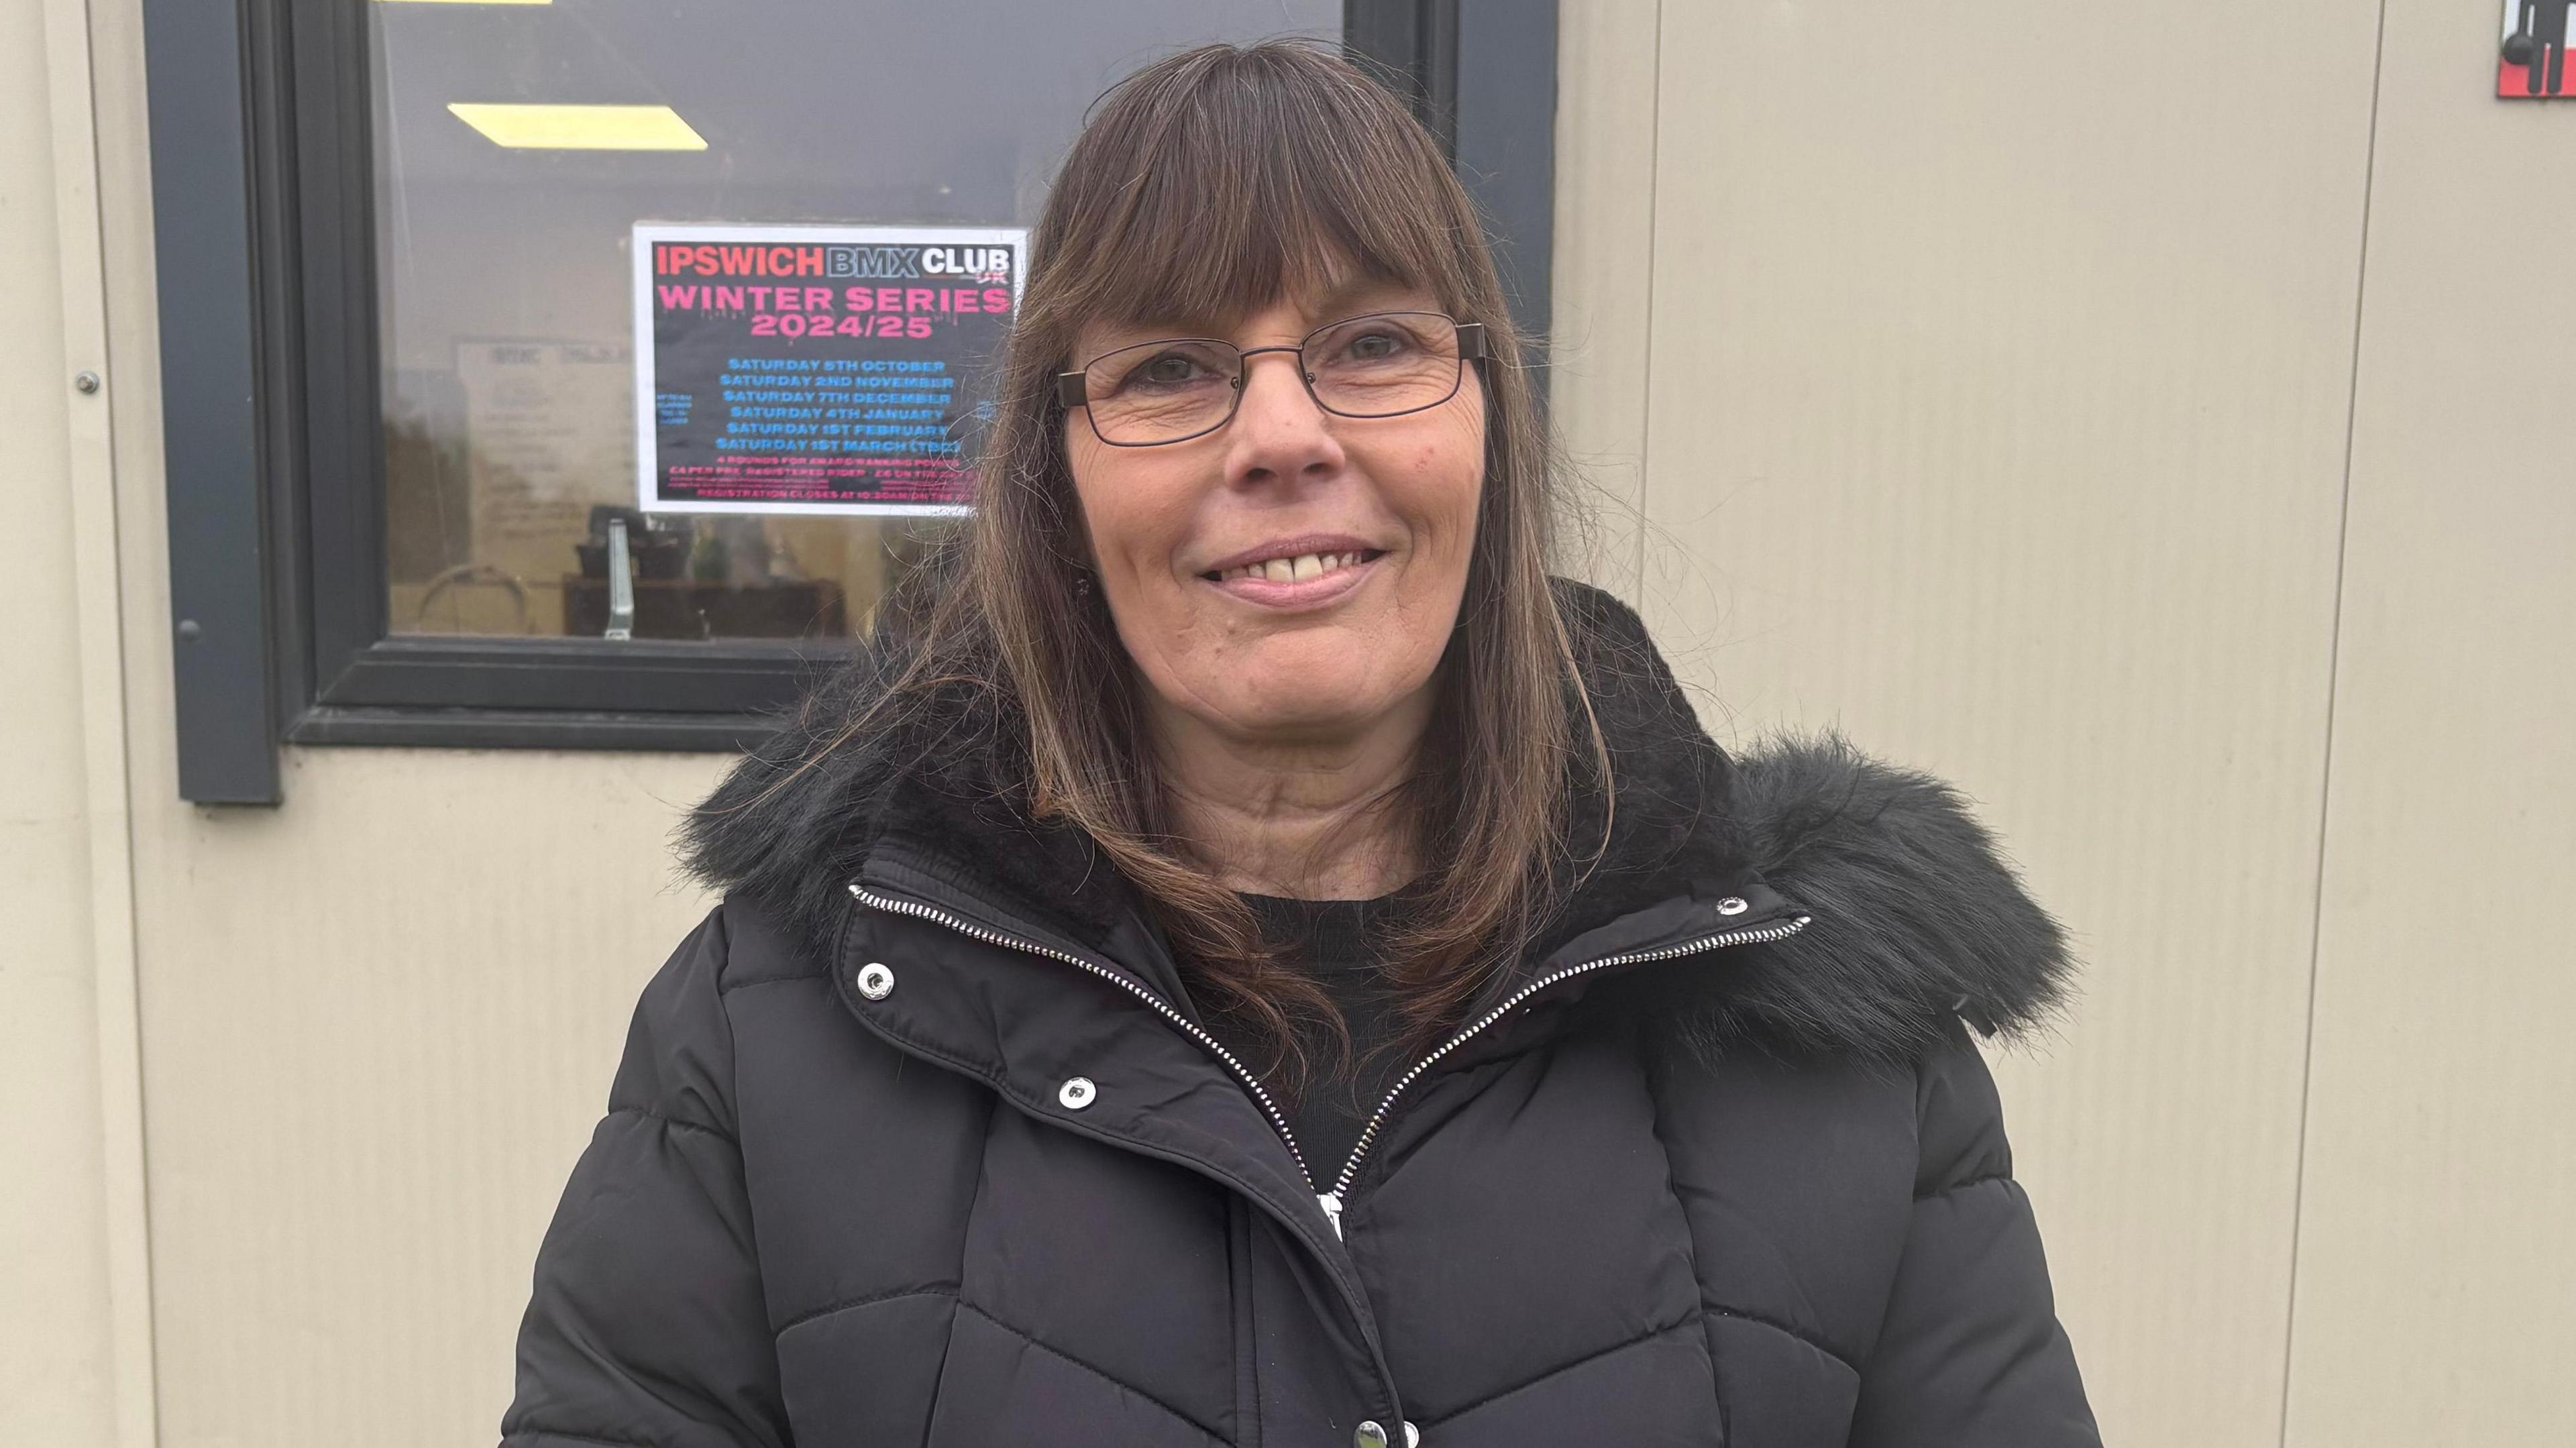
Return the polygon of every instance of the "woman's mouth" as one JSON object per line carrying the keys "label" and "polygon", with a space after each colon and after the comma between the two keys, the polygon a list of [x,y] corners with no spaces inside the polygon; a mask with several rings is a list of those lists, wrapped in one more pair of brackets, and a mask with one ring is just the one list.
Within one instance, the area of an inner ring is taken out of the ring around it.
{"label": "woman's mouth", "polygon": [[1377,561],[1385,556],[1383,549],[1348,549],[1269,557],[1199,574],[1200,579],[1243,601],[1273,608],[1310,606],[1336,599],[1358,585]]}
{"label": "woman's mouth", "polygon": [[1354,568],[1381,555],[1376,549],[1339,552],[1299,554],[1293,557],[1272,558],[1201,575],[1209,581],[1220,583],[1251,579],[1277,583],[1306,582],[1343,569]]}

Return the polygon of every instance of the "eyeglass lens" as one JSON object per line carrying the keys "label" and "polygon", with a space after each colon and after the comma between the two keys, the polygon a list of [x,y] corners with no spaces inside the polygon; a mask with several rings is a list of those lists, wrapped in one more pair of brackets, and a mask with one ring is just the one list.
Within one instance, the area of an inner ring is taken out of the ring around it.
{"label": "eyeglass lens", "polygon": [[[1327,326],[1306,338],[1297,357],[1312,396],[1326,411],[1352,418],[1389,417],[1444,403],[1459,387],[1463,369],[1455,322],[1439,313],[1390,313],[1353,318]],[[1106,443],[1136,445],[1180,440],[1212,430],[1227,421],[1240,398],[1246,358],[1236,346],[1213,339],[1170,339],[1123,348],[1093,360],[1083,371],[1090,422]]]}

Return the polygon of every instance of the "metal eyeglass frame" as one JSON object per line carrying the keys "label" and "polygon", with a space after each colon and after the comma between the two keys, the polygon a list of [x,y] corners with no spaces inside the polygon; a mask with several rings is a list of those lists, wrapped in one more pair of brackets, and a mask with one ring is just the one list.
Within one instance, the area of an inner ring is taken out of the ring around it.
{"label": "metal eyeglass frame", "polygon": [[[1317,327],[1296,344],[1238,350],[1226,339],[1199,337],[1174,337],[1129,344],[1097,355],[1079,369],[1055,374],[1056,401],[1068,410],[1082,408],[1096,438],[1107,446],[1137,448],[1169,445],[1204,437],[1227,426],[1239,410],[1251,358],[1265,353],[1299,353],[1298,377],[1317,407],[1329,414],[1363,421],[1409,415],[1443,405],[1454,398],[1462,385],[1466,362],[1488,357],[1486,326],[1480,322],[1460,322],[1439,311],[1385,311],[1344,318]],[[1340,411],[1325,402],[1315,390],[1315,377],[1302,365],[1305,346],[1323,333],[1376,317],[1441,317],[1453,326],[1460,368],[1449,393],[1434,401],[1388,413],[1357,414]],[[1119,442],[1105,436],[1088,408],[1087,367],[1117,353],[1180,343],[1208,344],[1236,350],[1242,362],[1232,381],[1228,409],[1217,421],[1191,434],[1146,442]]]}

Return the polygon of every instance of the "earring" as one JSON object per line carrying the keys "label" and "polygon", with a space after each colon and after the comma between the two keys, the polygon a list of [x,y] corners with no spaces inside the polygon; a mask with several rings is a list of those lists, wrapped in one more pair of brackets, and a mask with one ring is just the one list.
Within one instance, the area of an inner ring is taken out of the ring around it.
{"label": "earring", "polygon": [[1074,590],[1078,600],[1088,602],[1092,592],[1092,579],[1088,571],[1078,570],[1074,584]]}

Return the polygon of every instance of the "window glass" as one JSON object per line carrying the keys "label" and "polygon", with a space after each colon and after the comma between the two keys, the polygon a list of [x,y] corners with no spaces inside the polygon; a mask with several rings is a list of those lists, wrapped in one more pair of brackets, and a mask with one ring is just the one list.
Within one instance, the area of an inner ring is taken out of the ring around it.
{"label": "window glass", "polygon": [[[1097,93],[1140,64],[1183,45],[1285,34],[1338,35],[1341,0],[986,0],[907,5],[820,0],[540,0],[536,3],[375,3],[371,11],[390,627],[398,634],[599,635],[624,621],[635,638],[776,638],[863,633],[887,588],[923,559],[950,518],[638,511],[633,232],[638,223],[1004,228],[1033,226],[1046,186]],[[611,536],[624,535],[632,622],[611,614]],[[562,113],[511,107],[623,107]]]}

